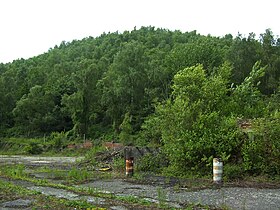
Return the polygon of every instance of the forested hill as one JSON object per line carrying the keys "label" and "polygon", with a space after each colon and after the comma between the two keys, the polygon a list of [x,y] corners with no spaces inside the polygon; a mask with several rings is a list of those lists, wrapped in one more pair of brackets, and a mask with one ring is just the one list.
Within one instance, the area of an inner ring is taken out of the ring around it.
{"label": "forested hill", "polygon": [[0,64],[0,137],[40,137],[59,133],[68,140],[85,137],[95,142],[115,140],[125,144],[144,145],[157,145],[162,147],[162,155],[148,160],[145,170],[150,170],[168,166],[165,170],[178,175],[189,173],[206,173],[213,157],[221,157],[233,166],[227,170],[229,175],[239,175],[245,171],[256,174],[267,173],[271,175],[280,173],[280,91],[280,39],[276,38],[271,30],[267,30],[261,35],[250,34],[248,37],[227,35],[223,37],[203,36],[194,31],[185,33],[150,27],[143,27],[137,30],[104,34],[96,38],[90,37],[80,40],[75,40],[70,43],[63,42],[46,53],[26,60],[22,59],[6,64]]}
{"label": "forested hill", "polygon": [[[249,76],[255,63],[260,60],[260,67],[266,67],[265,74],[260,80],[257,90],[260,90],[261,98],[267,100],[279,93],[280,61],[280,42],[269,29],[257,37],[252,33],[247,37],[227,35],[223,37],[202,36],[194,31],[185,33],[150,27],[143,27],[137,30],[104,34],[96,38],[91,37],[80,40],[75,40],[70,43],[63,42],[46,53],[26,60],[22,59],[6,64],[0,64],[0,99],[1,135],[8,135],[41,136],[56,131],[70,131],[71,135],[85,135],[92,138],[97,138],[105,134],[114,133],[117,139],[121,131],[127,129],[129,134],[137,134],[147,116],[155,113],[155,104],[168,99],[173,91],[172,87],[174,75],[185,68],[200,64],[204,70],[207,78],[216,73],[218,69],[226,62],[231,67],[231,72],[227,82],[228,86],[237,87]],[[255,118],[248,113],[238,113],[239,117]],[[128,128],[123,128],[128,120]]]}

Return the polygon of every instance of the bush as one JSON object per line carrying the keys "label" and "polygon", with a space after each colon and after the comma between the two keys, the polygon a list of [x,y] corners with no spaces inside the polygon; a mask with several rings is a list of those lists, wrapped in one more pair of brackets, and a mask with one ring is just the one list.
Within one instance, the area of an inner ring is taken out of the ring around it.
{"label": "bush", "polygon": [[136,169],[139,171],[146,172],[161,173],[164,167],[167,167],[168,163],[168,161],[166,158],[165,154],[161,153],[155,154],[150,154],[152,153],[147,154],[140,158],[137,162]]}
{"label": "bush", "polygon": [[78,181],[85,181],[89,179],[90,178],[90,174],[87,170],[83,169],[72,168],[69,172],[68,171],[67,177],[69,180]]}
{"label": "bush", "polygon": [[117,157],[119,158],[115,158],[113,161],[112,167],[115,172],[124,173],[125,169],[125,161],[123,157]]}
{"label": "bush", "polygon": [[56,150],[60,150],[65,146],[67,139],[67,137],[65,133],[64,132],[58,133],[60,132],[52,132],[51,136],[50,137],[51,141],[50,143],[52,148]]}
{"label": "bush", "polygon": [[242,148],[243,162],[244,169],[248,172],[252,174],[259,175],[263,174],[276,175],[280,175],[280,141],[279,143],[280,135],[280,116],[275,116],[274,118],[268,119],[255,119],[253,123],[253,129],[251,133],[248,133],[248,138],[245,142]]}
{"label": "bush", "polygon": [[244,170],[242,166],[242,165],[225,164],[223,170],[223,174],[224,180],[234,180],[243,178],[244,174]]}
{"label": "bush", "polygon": [[36,155],[37,154],[41,154],[43,151],[42,145],[39,145],[41,144],[35,142],[31,142],[30,144],[29,142],[29,146],[28,144],[25,149],[28,154]]}

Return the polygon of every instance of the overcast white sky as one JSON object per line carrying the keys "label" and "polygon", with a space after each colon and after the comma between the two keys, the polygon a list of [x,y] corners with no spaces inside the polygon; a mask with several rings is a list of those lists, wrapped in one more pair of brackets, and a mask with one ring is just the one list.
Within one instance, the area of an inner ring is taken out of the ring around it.
{"label": "overcast white sky", "polygon": [[183,32],[195,30],[200,34],[220,36],[230,33],[234,36],[239,32],[247,36],[251,32],[255,32],[257,37],[269,27],[275,35],[280,35],[280,14],[279,10],[280,0],[267,0],[263,1],[255,0],[0,0],[0,63],[12,62],[15,59],[32,57],[43,53],[64,41],[71,41],[74,39],[81,39],[90,36],[96,37],[103,33],[128,30],[132,30],[135,25],[137,29],[143,26],[152,26],[174,30],[180,30]]}

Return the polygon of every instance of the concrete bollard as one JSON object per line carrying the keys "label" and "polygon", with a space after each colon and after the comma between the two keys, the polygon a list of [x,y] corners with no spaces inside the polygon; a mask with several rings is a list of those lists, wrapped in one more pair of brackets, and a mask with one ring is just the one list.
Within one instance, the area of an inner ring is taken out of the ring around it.
{"label": "concrete bollard", "polygon": [[213,179],[214,183],[219,184],[223,183],[222,182],[223,165],[223,163],[221,159],[222,158],[214,158],[213,161]]}

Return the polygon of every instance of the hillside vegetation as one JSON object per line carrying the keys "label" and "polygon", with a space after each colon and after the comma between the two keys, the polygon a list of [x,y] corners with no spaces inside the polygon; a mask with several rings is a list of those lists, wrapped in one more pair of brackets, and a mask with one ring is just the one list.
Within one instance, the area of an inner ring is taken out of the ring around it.
{"label": "hillside vegetation", "polygon": [[[240,35],[234,37],[229,34],[223,37],[203,36],[194,31],[185,33],[150,27],[143,27],[137,30],[104,34],[96,38],[90,37],[70,42],[63,42],[46,53],[26,60],[21,59],[5,64],[0,64],[0,126],[2,139],[9,137],[22,137],[33,138],[47,136],[63,136],[68,141],[79,138],[92,139],[94,145],[103,141],[116,141],[131,145],[161,146],[163,152],[150,161],[146,160],[151,171],[153,164],[158,164],[157,170],[175,175],[194,174],[204,175],[210,172],[212,158],[219,156],[224,160],[228,168],[228,176],[239,176],[243,173],[262,175],[267,174],[273,176],[280,175],[280,115],[279,111],[280,93],[280,40],[269,29],[257,37],[253,32],[247,37]],[[246,129],[241,127],[244,123],[248,125]]]}

